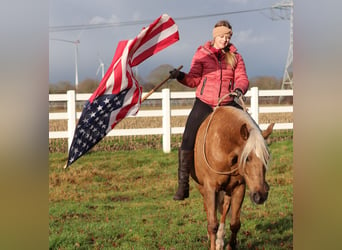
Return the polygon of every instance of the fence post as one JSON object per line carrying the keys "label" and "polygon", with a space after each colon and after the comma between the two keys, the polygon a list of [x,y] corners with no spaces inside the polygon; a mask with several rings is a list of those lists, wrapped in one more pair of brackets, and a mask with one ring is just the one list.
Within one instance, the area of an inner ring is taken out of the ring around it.
{"label": "fence post", "polygon": [[254,120],[258,125],[259,123],[259,118],[258,120],[259,112],[259,100],[258,102],[259,92],[258,87],[252,87],[251,90],[251,115]]}
{"label": "fence post", "polygon": [[163,152],[166,153],[170,153],[171,149],[170,151],[171,126],[171,118],[170,120],[171,115],[170,102],[170,90],[168,89],[163,89],[162,92],[162,111],[163,115],[162,119],[163,135]]}
{"label": "fence post", "polygon": [[67,93],[67,105],[68,123],[68,150],[70,149],[73,137],[76,124],[76,95],[74,90],[68,90]]}

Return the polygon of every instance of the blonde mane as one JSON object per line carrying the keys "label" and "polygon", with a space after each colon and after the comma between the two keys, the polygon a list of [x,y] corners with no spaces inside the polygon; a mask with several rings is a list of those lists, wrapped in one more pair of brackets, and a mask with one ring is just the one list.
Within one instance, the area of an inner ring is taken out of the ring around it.
{"label": "blonde mane", "polygon": [[249,115],[245,113],[246,118],[245,119],[251,128],[249,131],[249,136],[241,154],[240,160],[240,164],[243,168],[244,167],[248,158],[249,154],[253,151],[254,151],[256,155],[263,163],[267,170],[267,167],[270,156],[270,154],[267,145],[259,127]]}

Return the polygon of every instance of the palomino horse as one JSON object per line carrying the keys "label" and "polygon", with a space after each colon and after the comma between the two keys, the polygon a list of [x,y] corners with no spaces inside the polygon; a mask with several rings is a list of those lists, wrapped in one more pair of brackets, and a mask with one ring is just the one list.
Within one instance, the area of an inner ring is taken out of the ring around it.
{"label": "palomino horse", "polygon": [[[248,113],[237,108],[236,107],[216,107],[214,111],[202,124],[198,131],[195,146],[195,160],[194,168],[191,172],[191,176],[197,183],[198,188],[203,197],[208,222],[207,227],[211,245],[210,249],[217,249],[223,249],[225,232],[225,218],[230,208],[231,216],[230,224],[231,236],[226,249],[236,249],[237,235],[240,228],[240,211],[245,195],[246,183],[250,191],[250,197],[253,202],[257,204],[261,204],[265,202],[268,196],[269,187],[265,179],[265,175],[269,156],[269,152],[265,140],[272,132],[274,124],[270,124],[266,131],[261,131]],[[222,213],[219,225],[217,218],[217,209]]]}

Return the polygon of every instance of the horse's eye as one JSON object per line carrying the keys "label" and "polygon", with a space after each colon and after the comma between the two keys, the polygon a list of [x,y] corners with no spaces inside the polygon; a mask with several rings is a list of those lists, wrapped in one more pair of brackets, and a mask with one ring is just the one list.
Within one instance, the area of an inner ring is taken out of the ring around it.
{"label": "horse's eye", "polygon": [[238,156],[234,156],[232,160],[232,165],[235,165],[238,161]]}

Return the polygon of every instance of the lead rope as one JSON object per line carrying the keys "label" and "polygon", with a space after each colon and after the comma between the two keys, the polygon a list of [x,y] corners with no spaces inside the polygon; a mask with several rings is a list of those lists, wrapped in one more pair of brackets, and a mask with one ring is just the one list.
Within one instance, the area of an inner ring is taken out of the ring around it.
{"label": "lead rope", "polygon": [[[206,139],[208,132],[208,130],[214,116],[215,111],[216,111],[218,106],[219,106],[223,99],[227,97],[228,95],[233,96],[237,96],[237,94],[235,93],[228,93],[219,99],[217,106],[214,109],[213,113],[212,113],[207,125],[204,136],[203,149],[203,153],[205,162],[208,168],[213,172],[220,175],[229,175],[233,173],[238,170],[239,167],[233,169],[229,171],[218,171],[211,167],[207,159],[206,152]],[[240,95],[239,100],[241,103],[244,111],[247,112],[247,110],[241,94],[241,96]]]}

